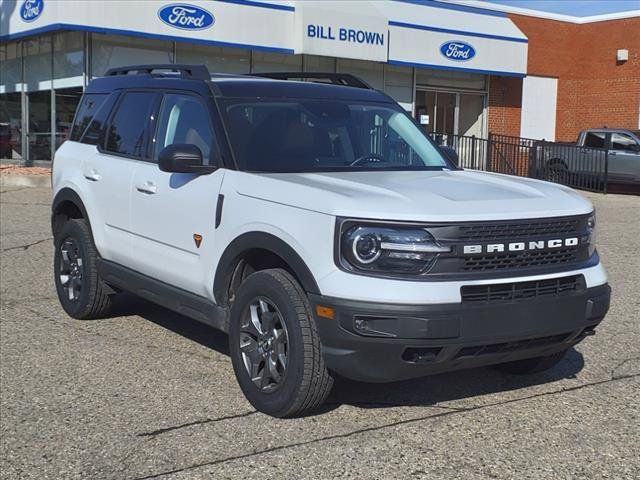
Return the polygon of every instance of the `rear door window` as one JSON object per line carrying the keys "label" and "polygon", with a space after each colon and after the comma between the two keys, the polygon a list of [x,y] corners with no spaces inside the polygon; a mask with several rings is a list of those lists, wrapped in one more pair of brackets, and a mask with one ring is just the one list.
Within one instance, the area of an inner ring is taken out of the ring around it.
{"label": "rear door window", "polygon": [[106,151],[125,156],[137,158],[147,158],[147,151],[149,140],[150,125],[153,120],[158,95],[153,92],[127,92],[123,96],[111,121],[107,131],[105,149]]}

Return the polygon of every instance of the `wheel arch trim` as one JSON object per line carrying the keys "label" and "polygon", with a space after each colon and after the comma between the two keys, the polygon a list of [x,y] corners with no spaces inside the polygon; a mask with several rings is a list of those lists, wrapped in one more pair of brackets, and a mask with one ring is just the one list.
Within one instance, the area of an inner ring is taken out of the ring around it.
{"label": "wheel arch trim", "polygon": [[273,234],[260,231],[250,231],[242,234],[229,243],[219,260],[214,277],[214,296],[217,302],[226,298],[226,291],[237,260],[244,252],[254,249],[266,250],[280,257],[292,270],[306,292],[314,294],[320,294],[318,285],[310,269],[298,253],[287,243]]}
{"label": "wheel arch trim", "polygon": [[80,211],[83,217],[89,224],[91,231],[91,223],[85,206],[79,194],[74,190],[68,187],[64,187],[56,194],[52,202],[51,213],[51,224],[52,232],[55,233],[54,228],[56,212],[62,203],[69,202],[75,205]]}

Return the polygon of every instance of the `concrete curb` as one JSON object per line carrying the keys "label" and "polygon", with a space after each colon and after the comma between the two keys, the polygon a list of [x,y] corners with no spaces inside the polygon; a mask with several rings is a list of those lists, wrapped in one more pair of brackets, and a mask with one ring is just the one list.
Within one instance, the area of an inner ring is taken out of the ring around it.
{"label": "concrete curb", "polygon": [[39,188],[46,187],[51,187],[51,175],[0,175],[0,187],[35,187]]}

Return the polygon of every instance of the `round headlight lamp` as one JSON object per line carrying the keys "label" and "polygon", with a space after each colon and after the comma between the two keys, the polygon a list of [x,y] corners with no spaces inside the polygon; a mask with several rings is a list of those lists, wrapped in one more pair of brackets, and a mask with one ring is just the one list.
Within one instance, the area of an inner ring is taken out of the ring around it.
{"label": "round headlight lamp", "polygon": [[363,234],[357,234],[352,242],[352,251],[355,259],[360,263],[365,264],[369,264],[377,260],[380,256],[382,252],[380,245],[380,240],[374,233],[367,233]]}

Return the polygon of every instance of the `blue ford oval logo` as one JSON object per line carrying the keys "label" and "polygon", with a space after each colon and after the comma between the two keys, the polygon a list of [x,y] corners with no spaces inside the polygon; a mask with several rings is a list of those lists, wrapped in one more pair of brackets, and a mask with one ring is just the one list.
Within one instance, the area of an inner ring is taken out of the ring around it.
{"label": "blue ford oval logo", "polygon": [[215,20],[214,16],[208,11],[197,6],[186,4],[173,4],[162,7],[158,12],[159,18],[166,24],[176,28],[188,30],[199,30],[208,28],[214,24]]}
{"label": "blue ford oval logo", "polygon": [[36,20],[42,13],[44,9],[44,0],[25,0],[22,5],[20,11],[20,15],[23,21],[27,22],[31,22]]}
{"label": "blue ford oval logo", "polygon": [[466,42],[458,41],[450,41],[441,45],[440,50],[441,54],[447,58],[451,60],[458,61],[467,61],[472,59],[476,55],[476,51],[474,47]]}

